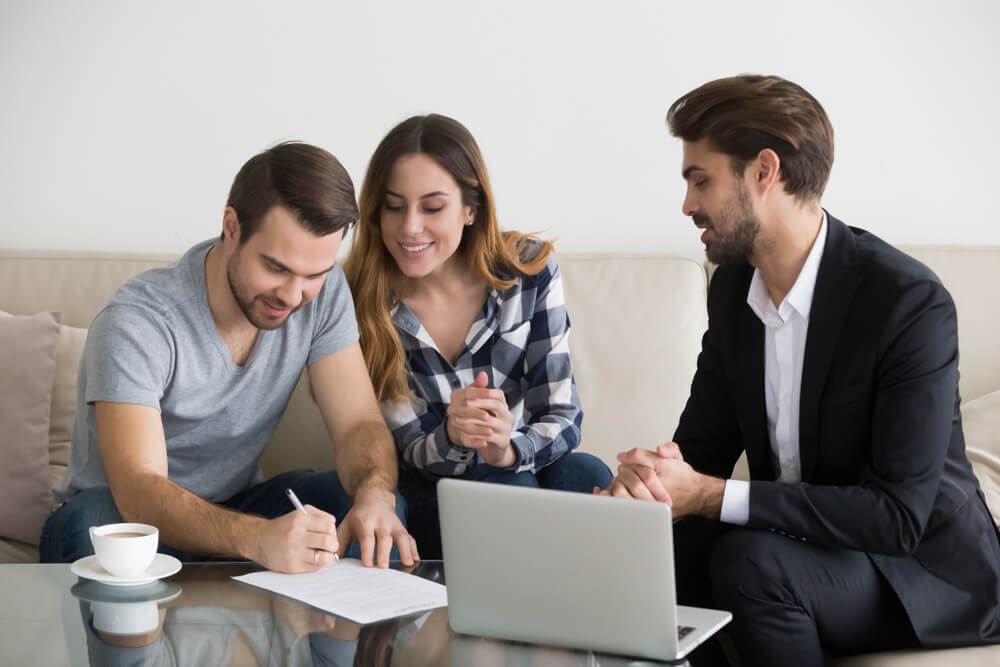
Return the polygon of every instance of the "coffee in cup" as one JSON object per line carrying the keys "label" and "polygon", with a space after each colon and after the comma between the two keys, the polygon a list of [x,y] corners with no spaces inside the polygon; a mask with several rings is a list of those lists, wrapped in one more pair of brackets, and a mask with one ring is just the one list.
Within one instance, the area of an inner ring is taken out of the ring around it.
{"label": "coffee in cup", "polygon": [[157,552],[158,540],[158,529],[151,525],[136,523],[119,523],[90,527],[90,535],[96,557],[101,566],[111,574],[119,577],[134,578],[141,576],[152,562]]}

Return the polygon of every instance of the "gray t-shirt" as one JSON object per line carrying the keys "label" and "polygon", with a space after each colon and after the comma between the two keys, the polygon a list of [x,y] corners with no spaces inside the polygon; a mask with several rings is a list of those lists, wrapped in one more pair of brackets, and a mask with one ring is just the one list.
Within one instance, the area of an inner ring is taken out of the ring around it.
{"label": "gray t-shirt", "polygon": [[215,239],[194,246],[174,264],[142,273],[124,284],[96,316],[90,328],[80,366],[77,391],[77,410],[72,437],[72,451],[68,472],[56,494],[61,503],[80,490],[107,484],[96,436],[95,402],[102,401],[146,405],[160,410],[165,436],[170,480],[209,501],[220,502],[251,486],[259,477],[258,458],[279,421],[303,368],[358,341],[358,332],[350,292],[339,266],[330,271],[316,299],[290,315],[282,328],[261,331],[245,366],[235,365],[210,313],[206,293],[205,258]]}

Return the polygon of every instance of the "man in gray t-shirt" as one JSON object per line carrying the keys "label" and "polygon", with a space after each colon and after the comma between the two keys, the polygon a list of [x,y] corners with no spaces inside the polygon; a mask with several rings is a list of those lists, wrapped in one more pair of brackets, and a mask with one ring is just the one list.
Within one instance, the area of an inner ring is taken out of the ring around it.
{"label": "man in gray t-shirt", "polygon": [[[44,525],[40,549],[42,562],[67,562],[92,553],[87,530],[92,525],[128,520],[157,525],[163,550],[189,560],[204,555],[249,558],[277,571],[304,572],[323,566],[357,540],[364,564],[386,566],[393,544],[405,563],[416,557],[416,547],[400,520],[405,511],[395,492],[397,463],[392,439],[382,419],[360,349],[351,296],[335,258],[347,228],[358,218],[352,183],[340,163],[326,151],[303,144],[285,142],[249,160],[235,178],[223,218],[223,236],[194,246],[176,264],[142,273],[121,287],[93,320],[81,363],[71,461],[58,494],[63,504]],[[308,368],[311,387],[336,448],[336,472],[295,471],[261,482],[257,460],[279,421],[303,368]],[[306,504],[306,513],[294,511],[284,493],[290,487]]]}

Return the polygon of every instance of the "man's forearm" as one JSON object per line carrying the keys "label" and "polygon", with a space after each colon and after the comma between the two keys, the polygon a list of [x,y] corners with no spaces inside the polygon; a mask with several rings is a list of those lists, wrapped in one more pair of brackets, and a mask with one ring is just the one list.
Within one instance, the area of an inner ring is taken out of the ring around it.
{"label": "man's forearm", "polygon": [[398,474],[398,465],[392,437],[384,423],[380,420],[360,423],[349,432],[342,442],[338,442],[336,459],[338,474],[346,492],[353,497],[363,490],[384,491],[390,494],[394,503]]}
{"label": "man's forearm", "polygon": [[258,560],[256,534],[266,520],[220,507],[197,496],[160,475],[149,473],[141,473],[132,477],[126,488],[111,489],[124,520],[151,524],[159,529],[161,542],[177,549],[202,555],[231,556]]}

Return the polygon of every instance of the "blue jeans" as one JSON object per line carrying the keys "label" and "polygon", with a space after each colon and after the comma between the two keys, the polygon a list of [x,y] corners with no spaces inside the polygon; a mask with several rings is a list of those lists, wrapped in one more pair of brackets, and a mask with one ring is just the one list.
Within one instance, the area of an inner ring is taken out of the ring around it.
{"label": "blue jeans", "polygon": [[[612,475],[608,467],[598,458],[587,453],[575,452],[563,456],[534,474],[529,471],[519,473],[482,464],[477,465],[458,478],[462,479],[586,493],[591,493],[594,487],[606,488],[611,483]],[[408,511],[408,529],[417,542],[419,552],[422,559],[442,559],[442,553],[436,483],[423,477],[416,470],[400,468],[399,491],[406,500]]]}
{"label": "blue jeans", "polygon": [[[310,470],[298,470],[277,475],[234,496],[220,505],[239,512],[270,518],[281,516],[294,509],[284,491],[291,487],[304,504],[310,504],[335,516],[339,525],[352,506],[352,500],[343,488],[335,471],[318,473]],[[59,562],[71,562],[94,553],[88,532],[91,526],[122,522],[122,517],[107,486],[90,488],[75,494],[49,517],[43,526],[40,543],[40,561],[44,563]],[[158,551],[169,554],[185,562],[211,561],[219,559],[177,550],[161,541]],[[397,491],[396,498],[396,513],[405,526],[406,518],[406,503]],[[347,550],[345,557],[360,558],[360,544],[354,543]],[[394,546],[390,558],[399,559],[398,552]]]}

